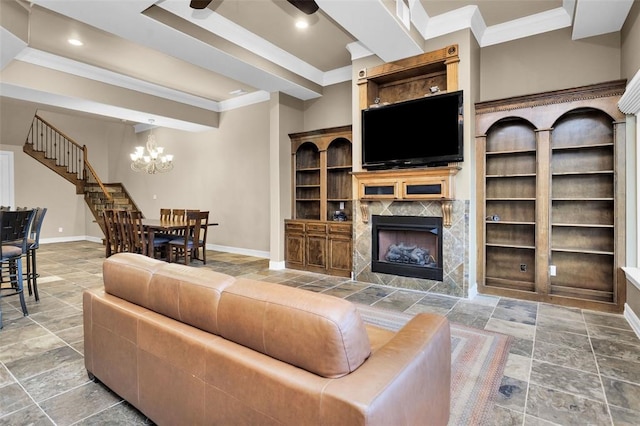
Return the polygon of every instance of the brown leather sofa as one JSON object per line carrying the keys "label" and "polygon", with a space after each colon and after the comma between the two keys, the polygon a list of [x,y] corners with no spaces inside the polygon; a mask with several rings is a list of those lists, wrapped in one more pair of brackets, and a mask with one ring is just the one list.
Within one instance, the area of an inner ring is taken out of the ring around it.
{"label": "brown leather sofa", "polygon": [[397,333],[364,324],[355,306],[346,300],[281,285],[234,277],[204,269],[166,263],[136,254],[120,253],[107,258],[103,267],[104,289],[85,291],[83,296],[85,361],[88,372],[160,425],[446,425],[449,417],[450,391],[450,333],[447,319],[438,315],[419,314]]}

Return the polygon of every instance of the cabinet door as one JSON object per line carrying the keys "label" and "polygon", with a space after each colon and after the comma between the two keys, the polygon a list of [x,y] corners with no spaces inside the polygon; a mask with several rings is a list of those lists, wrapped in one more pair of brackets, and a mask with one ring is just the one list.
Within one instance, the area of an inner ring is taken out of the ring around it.
{"label": "cabinet door", "polygon": [[330,236],[329,241],[329,262],[328,269],[330,269],[332,273],[344,276],[350,276],[352,265],[352,243],[351,238],[342,236]]}
{"label": "cabinet door", "polygon": [[304,244],[305,240],[304,235],[298,234],[286,233],[285,238],[285,262],[294,266],[304,266]]}
{"label": "cabinet door", "polygon": [[320,234],[309,234],[306,238],[306,265],[309,267],[326,269],[327,262],[326,264],[327,240],[326,235]]}

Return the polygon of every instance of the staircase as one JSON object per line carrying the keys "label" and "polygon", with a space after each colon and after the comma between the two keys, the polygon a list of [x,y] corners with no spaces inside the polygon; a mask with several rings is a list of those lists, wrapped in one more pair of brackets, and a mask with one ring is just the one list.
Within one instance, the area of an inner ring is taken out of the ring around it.
{"label": "staircase", "polygon": [[75,186],[77,194],[84,194],[84,198],[97,223],[105,234],[105,226],[102,215],[104,209],[139,210],[124,186],[120,183],[103,183],[99,178],[87,159],[87,148],[78,144],[45,120],[36,114],[23,149],[25,153],[67,180]]}

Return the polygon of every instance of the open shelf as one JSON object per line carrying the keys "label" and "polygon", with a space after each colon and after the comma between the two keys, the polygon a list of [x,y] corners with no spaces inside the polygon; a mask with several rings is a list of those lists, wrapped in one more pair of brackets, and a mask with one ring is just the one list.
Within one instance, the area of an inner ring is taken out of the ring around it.
{"label": "open shelf", "polygon": [[553,146],[552,149],[553,151],[572,150],[578,150],[582,151],[586,149],[595,149],[608,148],[610,149],[614,147],[614,143],[596,143],[592,144],[586,143],[585,144],[577,145],[557,146]]}
{"label": "open shelf", "polygon": [[299,269],[339,276],[350,277],[352,268],[352,234],[351,221],[353,213],[352,190],[352,164],[351,125],[333,128],[290,134],[292,151],[292,177],[294,181],[292,219],[285,220],[285,264],[287,268]]}
{"label": "open shelf", "polygon": [[625,281],[619,279],[619,270],[625,257],[624,212],[623,192],[625,139],[624,115],[615,107],[626,85],[621,81],[479,103],[475,104],[476,120],[476,133],[478,238],[481,249],[478,265],[479,291],[506,297],[523,297],[530,300],[615,312],[622,312]]}

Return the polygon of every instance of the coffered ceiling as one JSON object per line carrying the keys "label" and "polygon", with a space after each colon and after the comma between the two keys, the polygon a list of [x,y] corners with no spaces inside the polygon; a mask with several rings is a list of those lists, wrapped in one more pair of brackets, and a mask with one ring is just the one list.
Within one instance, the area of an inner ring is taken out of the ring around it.
{"label": "coffered ceiling", "polygon": [[[217,126],[217,112],[269,99],[270,92],[283,92],[303,101],[320,97],[325,86],[351,80],[351,60],[374,54],[384,61],[392,61],[421,53],[426,40],[469,27],[482,47],[572,26],[572,37],[577,39],[620,31],[634,0],[445,0],[315,0],[321,9],[312,15],[304,15],[286,0],[213,0],[207,8],[199,11],[189,7],[189,0],[35,0],[0,0],[0,96],[29,101],[143,123],[153,118],[158,125],[196,131]],[[306,19],[308,27],[300,30],[294,25],[298,19]],[[82,41],[83,46],[73,46],[67,42],[71,37]]]}

